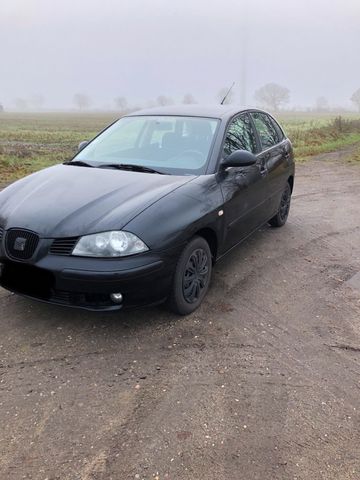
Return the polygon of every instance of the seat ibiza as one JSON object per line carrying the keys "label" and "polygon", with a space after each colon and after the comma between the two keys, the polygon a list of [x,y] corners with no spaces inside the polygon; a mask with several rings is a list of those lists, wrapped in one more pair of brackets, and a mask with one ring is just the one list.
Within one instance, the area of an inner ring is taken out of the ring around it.
{"label": "seat ibiza", "polygon": [[200,305],[209,287],[213,264],[266,222],[278,228],[286,223],[294,182],[294,161],[291,143],[278,123],[269,113],[255,109],[235,109],[228,105],[205,106],[195,105],[144,110],[123,117],[109,126],[91,141],[80,144],[78,153],[72,160],[40,171],[14,183],[0,193],[0,285],[13,292],[46,302],[94,310],[109,310],[159,303],[166,300],[173,311],[179,314],[189,314]]}

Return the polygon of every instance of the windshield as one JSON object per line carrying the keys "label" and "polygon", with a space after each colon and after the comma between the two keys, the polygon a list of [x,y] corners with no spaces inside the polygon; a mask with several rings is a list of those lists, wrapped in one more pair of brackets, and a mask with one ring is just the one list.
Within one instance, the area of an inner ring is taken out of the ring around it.
{"label": "windshield", "polygon": [[133,165],[145,167],[156,170],[162,173],[180,175],[197,175],[205,173],[209,155],[219,120],[215,119],[198,117],[168,116],[133,116],[120,119],[107,129],[76,155],[73,160],[87,162],[93,166],[112,165]]}

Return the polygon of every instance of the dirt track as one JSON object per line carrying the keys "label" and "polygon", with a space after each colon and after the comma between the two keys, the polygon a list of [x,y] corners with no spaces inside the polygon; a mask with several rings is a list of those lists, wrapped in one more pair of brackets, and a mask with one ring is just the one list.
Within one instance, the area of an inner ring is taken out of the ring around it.
{"label": "dirt track", "polygon": [[107,315],[92,314],[43,305],[11,295],[0,289],[0,479],[79,480],[173,479],[178,480],[360,479],[360,276],[354,276],[360,269],[360,168],[339,164],[342,154],[332,154],[317,158],[297,170],[296,186],[288,224],[282,229],[264,228],[216,267],[212,288],[203,307],[195,315],[178,319],[162,308]]}

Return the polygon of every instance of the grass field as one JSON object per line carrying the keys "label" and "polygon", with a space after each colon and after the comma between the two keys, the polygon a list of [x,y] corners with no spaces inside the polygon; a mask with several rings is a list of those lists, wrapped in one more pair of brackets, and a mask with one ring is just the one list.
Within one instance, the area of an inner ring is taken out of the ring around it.
{"label": "grass field", "polygon": [[[55,164],[71,158],[75,152],[80,141],[90,139],[99,131],[119,116],[115,112],[104,113],[0,113],[0,183],[4,184],[47,166]],[[302,162],[308,156],[319,153],[333,151],[346,146],[360,142],[360,115],[349,115],[345,117],[338,117],[328,114],[323,115],[287,113],[279,115],[279,119],[293,143],[297,160]],[[360,150],[349,160],[360,162]]]}

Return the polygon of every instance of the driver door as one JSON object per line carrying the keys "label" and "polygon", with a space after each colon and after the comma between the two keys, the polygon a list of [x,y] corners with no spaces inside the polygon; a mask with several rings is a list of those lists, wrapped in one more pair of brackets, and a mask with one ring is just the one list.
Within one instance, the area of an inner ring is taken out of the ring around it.
{"label": "driver door", "polygon": [[[224,252],[238,243],[267,220],[267,210],[266,206],[267,194],[267,171],[266,164],[259,158],[257,163],[248,167],[231,167],[219,173],[220,185],[224,200],[224,218],[225,222],[224,243]],[[244,113],[234,118],[231,122],[226,132],[223,150],[223,155],[226,156],[236,150],[242,149],[257,154],[259,147],[253,124],[248,114]]]}

